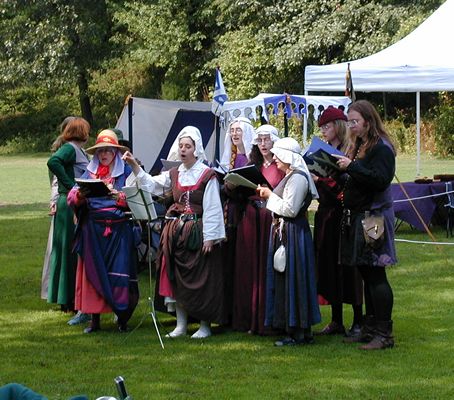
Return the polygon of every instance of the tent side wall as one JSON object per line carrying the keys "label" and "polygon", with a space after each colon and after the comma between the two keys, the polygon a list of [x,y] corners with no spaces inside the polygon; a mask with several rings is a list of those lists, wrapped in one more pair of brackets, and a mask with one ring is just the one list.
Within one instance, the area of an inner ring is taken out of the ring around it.
{"label": "tent side wall", "polygon": [[124,138],[132,141],[134,154],[143,164],[146,172],[159,167],[160,158],[166,158],[171,145],[179,132],[184,126],[191,125],[201,129],[204,145],[208,143],[207,156],[213,158],[215,145],[214,140],[209,140],[214,137],[214,116],[211,112],[211,103],[195,102],[182,102],[136,98],[132,98],[132,125],[132,132],[129,131],[130,122],[128,115],[128,104],[124,107],[116,126],[123,131]]}

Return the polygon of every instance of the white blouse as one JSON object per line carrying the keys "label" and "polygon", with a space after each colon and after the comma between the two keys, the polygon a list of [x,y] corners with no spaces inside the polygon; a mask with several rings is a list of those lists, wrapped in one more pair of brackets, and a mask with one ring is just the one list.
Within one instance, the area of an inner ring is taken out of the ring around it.
{"label": "white blouse", "polygon": [[[205,188],[202,201],[203,209],[203,235],[204,241],[211,240],[218,241],[225,238],[225,231],[223,210],[220,198],[220,190],[217,180],[214,178],[209,180]],[[137,179],[141,188],[158,196],[171,189],[170,171],[166,171],[156,176],[152,176],[141,170],[137,176]],[[179,184],[183,186],[191,186],[197,183],[204,171],[209,168],[199,159],[189,170],[182,163],[178,168],[179,173],[178,178]]]}
{"label": "white blouse", "polygon": [[287,181],[285,185],[282,198],[273,192],[268,199],[266,207],[274,213],[284,217],[293,218],[297,216],[302,206],[308,190],[308,182],[305,176],[298,174],[292,174]]}

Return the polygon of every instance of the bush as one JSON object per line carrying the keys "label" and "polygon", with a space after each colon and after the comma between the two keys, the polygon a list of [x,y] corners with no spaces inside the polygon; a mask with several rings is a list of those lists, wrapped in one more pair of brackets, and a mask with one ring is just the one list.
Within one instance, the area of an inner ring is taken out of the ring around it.
{"label": "bush", "polygon": [[399,153],[412,154],[416,154],[416,132],[415,125],[406,125],[404,121],[404,117],[401,113],[397,118],[390,120],[384,122],[385,128],[390,135],[393,142],[395,146]]}
{"label": "bush", "polygon": [[440,105],[436,107],[434,114],[437,116],[434,118],[435,134],[435,141],[437,153],[441,156],[445,157],[449,155],[454,155],[454,97],[452,93],[440,93]]}
{"label": "bush", "polygon": [[58,132],[58,127],[62,120],[67,116],[75,113],[75,108],[68,93],[65,93],[65,97],[56,96],[44,88],[34,88],[28,87],[12,91],[6,92],[4,97],[0,102],[0,152],[4,154],[10,153],[31,152],[44,152],[49,151],[50,147]]}

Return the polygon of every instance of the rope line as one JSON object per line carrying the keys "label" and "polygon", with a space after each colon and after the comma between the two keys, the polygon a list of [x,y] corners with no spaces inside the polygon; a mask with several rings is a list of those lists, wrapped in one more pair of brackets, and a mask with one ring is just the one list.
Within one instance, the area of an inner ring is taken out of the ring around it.
{"label": "rope line", "polygon": [[401,199],[397,200],[393,200],[393,203],[396,203],[410,201],[424,199],[433,197],[437,197],[446,195],[452,193],[454,193],[454,189],[453,191],[448,191],[436,194],[424,196],[417,197],[411,198]]}

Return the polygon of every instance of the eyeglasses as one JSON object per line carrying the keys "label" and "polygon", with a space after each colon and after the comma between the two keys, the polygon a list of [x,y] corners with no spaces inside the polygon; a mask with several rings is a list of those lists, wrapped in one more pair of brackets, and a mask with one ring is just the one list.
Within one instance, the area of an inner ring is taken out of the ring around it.
{"label": "eyeglasses", "polygon": [[353,119],[348,121],[347,122],[347,127],[351,128],[352,127],[356,126],[359,122],[359,120]]}
{"label": "eyeglasses", "polygon": [[269,143],[271,142],[271,138],[267,137],[263,138],[256,138],[255,140],[257,144],[262,143],[267,144],[265,143]]}
{"label": "eyeglasses", "polygon": [[325,124],[321,126],[320,125],[320,130],[325,131],[329,129],[330,127],[330,125],[329,124]]}

